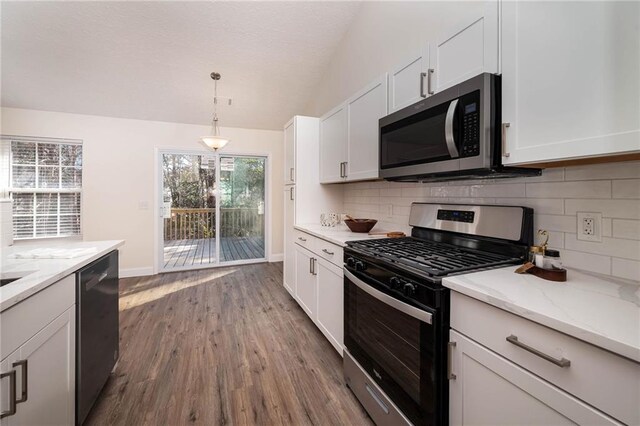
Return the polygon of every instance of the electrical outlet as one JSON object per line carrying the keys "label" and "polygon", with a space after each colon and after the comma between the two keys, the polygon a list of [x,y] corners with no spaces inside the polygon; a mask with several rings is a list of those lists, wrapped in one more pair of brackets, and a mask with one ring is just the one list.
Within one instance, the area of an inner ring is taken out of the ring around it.
{"label": "electrical outlet", "polygon": [[598,242],[602,241],[602,213],[584,212],[577,212],[577,239],[587,241]]}

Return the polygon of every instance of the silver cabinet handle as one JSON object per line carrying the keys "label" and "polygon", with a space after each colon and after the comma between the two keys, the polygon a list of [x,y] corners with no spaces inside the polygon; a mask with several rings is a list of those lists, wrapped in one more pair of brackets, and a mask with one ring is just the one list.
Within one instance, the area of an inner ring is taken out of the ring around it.
{"label": "silver cabinet handle", "polygon": [[326,249],[322,249],[323,252],[329,255],[334,255],[334,252],[332,252]]}
{"label": "silver cabinet handle", "polygon": [[447,369],[448,373],[448,379],[450,380],[454,380],[458,377],[453,373],[452,372],[452,365],[453,351],[457,344],[455,341],[451,341],[449,342],[448,343],[448,358],[447,356],[448,365]]}
{"label": "silver cabinet handle", "polygon": [[507,137],[506,132],[507,134],[507,128],[511,127],[510,126],[510,123],[502,123],[502,156],[504,157],[508,157],[511,155],[510,154],[507,150],[506,141],[507,143]]}
{"label": "silver cabinet handle", "polygon": [[458,103],[458,99],[454,99],[450,104],[446,115],[445,122],[445,139],[447,148],[452,159],[460,157],[455,143],[453,131],[453,123],[457,105]]}
{"label": "silver cabinet handle", "polygon": [[420,75],[420,97],[425,98],[427,97],[427,95],[424,91],[424,81],[426,76],[427,78],[427,73],[423,72],[421,72]]}
{"label": "silver cabinet handle", "polygon": [[562,368],[571,366],[570,360],[563,358],[557,359],[538,350],[534,348],[519,341],[517,336],[511,335],[505,338],[510,343],[552,363]]}
{"label": "silver cabinet handle", "polygon": [[298,241],[299,240],[303,242],[305,242],[308,240],[302,237],[298,237]]}
{"label": "silver cabinet handle", "polygon": [[8,371],[10,372],[0,374],[0,380],[6,377],[10,378],[9,379],[9,409],[5,411],[0,412],[0,419],[16,414],[16,371],[14,370]]}
{"label": "silver cabinet handle", "polygon": [[294,179],[294,168],[290,168],[290,181],[292,181],[293,183]]}
{"label": "silver cabinet handle", "polygon": [[365,387],[367,391],[370,395],[378,404],[385,414],[389,414],[389,410],[388,408],[381,399],[367,383],[365,383]]}
{"label": "silver cabinet handle", "polygon": [[427,82],[427,92],[429,95],[433,95],[435,93],[432,89],[432,76],[435,70],[431,68],[428,69]]}
{"label": "silver cabinet handle", "polygon": [[340,176],[341,178],[345,177],[344,166],[344,162],[341,162],[340,165]]}
{"label": "silver cabinet handle", "polygon": [[294,186],[290,187],[290,200],[293,201],[294,199],[294,187],[292,187]]}
{"label": "silver cabinet handle", "polygon": [[21,366],[21,384],[22,390],[20,398],[16,400],[16,403],[22,403],[27,401],[28,397],[28,360],[24,359],[13,363],[12,366],[15,367]]}
{"label": "silver cabinet handle", "polygon": [[309,258],[309,273],[313,275],[313,258]]}

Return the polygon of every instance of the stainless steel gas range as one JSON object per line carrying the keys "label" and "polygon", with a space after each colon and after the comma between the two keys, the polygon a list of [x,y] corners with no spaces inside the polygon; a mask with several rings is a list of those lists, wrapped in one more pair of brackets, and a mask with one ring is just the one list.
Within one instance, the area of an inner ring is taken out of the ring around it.
{"label": "stainless steel gas range", "polygon": [[532,241],[533,229],[533,211],[526,207],[413,203],[410,217],[411,237],[348,242],[344,252],[344,302],[345,336],[344,371],[346,382],[377,425],[393,424],[446,425],[448,420],[447,348],[449,324],[449,291],[440,284],[443,277],[522,262]]}

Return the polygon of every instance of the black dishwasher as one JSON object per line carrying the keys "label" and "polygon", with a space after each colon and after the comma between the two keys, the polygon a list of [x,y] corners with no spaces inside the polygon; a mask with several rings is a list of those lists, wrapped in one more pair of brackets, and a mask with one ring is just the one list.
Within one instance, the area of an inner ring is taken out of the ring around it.
{"label": "black dishwasher", "polygon": [[105,384],[117,361],[119,354],[118,259],[118,251],[113,251],[78,271],[76,281],[77,285],[76,338],[76,424],[82,425]]}

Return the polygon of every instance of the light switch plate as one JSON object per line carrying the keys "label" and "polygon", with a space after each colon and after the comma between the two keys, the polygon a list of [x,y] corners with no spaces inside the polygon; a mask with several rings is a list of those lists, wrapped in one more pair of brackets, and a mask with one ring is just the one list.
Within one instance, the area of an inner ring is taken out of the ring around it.
{"label": "light switch plate", "polygon": [[577,212],[577,239],[585,241],[600,242],[602,241],[602,213],[592,212]]}

